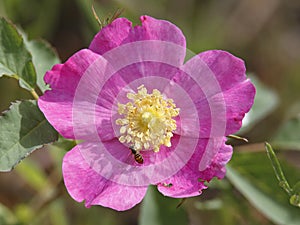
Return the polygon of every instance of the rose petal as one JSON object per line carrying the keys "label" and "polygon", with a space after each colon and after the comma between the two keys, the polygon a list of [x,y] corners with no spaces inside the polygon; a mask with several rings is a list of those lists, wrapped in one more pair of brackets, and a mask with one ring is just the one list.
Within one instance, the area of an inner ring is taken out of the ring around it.
{"label": "rose petal", "polygon": [[108,51],[116,47],[120,46],[123,42],[128,36],[132,28],[132,23],[128,20],[125,18],[117,18],[110,24],[100,30],[96,35],[92,41],[89,47],[89,49],[99,54],[103,54]]}
{"label": "rose petal", "polygon": [[142,26],[136,26],[132,32],[131,31],[128,38],[128,42],[131,42],[145,40],[159,40],[174,43],[183,47],[187,46],[186,45],[185,37],[180,29],[176,26],[170,22],[165,20],[160,20],[153,18],[149,16],[141,16],[140,19],[142,23]]}
{"label": "rose petal", "polygon": [[101,86],[104,82],[106,73],[109,74],[109,65],[103,57],[89,50],[85,49],[80,51],[75,54],[65,63],[54,66],[52,70],[48,71],[45,77],[45,81],[49,84],[52,90],[46,91],[44,95],[39,98],[38,103],[41,110],[45,115],[47,119],[60,134],[66,138],[89,140],[99,139],[97,129],[101,135],[102,140],[109,140],[115,137],[114,133],[111,126],[111,112],[104,102],[97,104],[97,101]]}
{"label": "rose petal", "polygon": [[224,136],[232,134],[236,132],[240,129],[242,125],[242,121],[245,115],[251,108],[254,102],[255,88],[252,83],[248,80],[244,80],[244,82],[240,83],[233,87],[227,90],[222,93],[215,95],[210,100],[216,104],[222,104],[225,99],[226,107],[226,130]]}
{"label": "rose petal", "polygon": [[[181,138],[176,135],[172,138],[172,146],[169,148],[163,146],[157,154],[152,151],[144,151],[140,152],[144,160],[144,164],[140,164],[135,161],[134,156],[128,146],[126,146],[119,142],[116,138],[110,141],[93,143],[91,142],[83,142],[78,147],[82,156],[88,165],[96,172],[107,179],[117,183],[129,186],[145,186],[158,183],[176,173],[185,165],[193,154],[195,146],[198,141],[197,139],[185,138]],[[175,165],[174,162],[178,162]]]}
{"label": "rose petal", "polygon": [[205,170],[200,172],[200,176],[202,180],[210,181],[213,177],[218,177],[219,179],[223,179],[225,175],[226,171],[225,165],[228,163],[232,156],[233,150],[232,146],[228,145],[227,145],[224,143],[217,153],[213,159],[211,163]]}
{"label": "rose petal", "polygon": [[203,189],[206,189],[206,186],[202,183],[204,182],[199,182],[198,179],[199,175],[192,170],[187,167],[184,167],[183,169],[179,171],[176,175],[158,184],[157,187],[158,189],[163,195],[175,198],[185,198],[190,197],[197,196],[201,194]]}
{"label": "rose petal", "polygon": [[98,56],[92,52],[88,50],[82,50],[73,55],[66,63],[62,64],[55,65],[52,69],[46,73],[45,78],[45,82],[50,85],[52,90],[46,91],[44,95],[39,98],[38,103],[39,107],[44,114],[48,120],[58,132],[66,138],[75,138],[73,131],[72,111],[74,95],[78,84],[82,75],[90,65],[95,61]]}
{"label": "rose petal", "polygon": [[[204,61],[215,76],[223,92],[224,97],[226,102],[226,111],[227,123],[225,136],[236,132],[240,129],[244,116],[250,109],[253,104],[254,100],[255,92],[255,88],[251,82],[246,78],[246,70],[244,62],[240,59],[227,52],[218,50],[211,50],[199,54],[200,59]],[[220,94],[218,97],[215,96],[214,98],[219,98]]]}
{"label": "rose petal", "polygon": [[[94,38],[89,48],[93,51],[99,54],[103,54],[115,48],[125,44],[134,42],[150,40],[158,40],[164,42],[170,42],[180,46],[185,50],[186,43],[185,38],[183,34],[180,29],[173,24],[167,21],[163,20],[158,20],[153,18],[149,16],[141,16],[140,19],[143,25],[132,28],[131,26],[131,22],[124,18],[119,18],[115,20],[110,24],[102,29]],[[179,61],[182,63],[185,57],[185,51],[180,51],[181,54],[178,57]],[[155,48],[156,52],[161,51],[165,48]],[[129,54],[135,51],[130,51]]]}
{"label": "rose petal", "polygon": [[137,204],[142,200],[146,193],[148,187],[143,187],[127,186],[116,183],[106,179],[93,170],[84,159],[81,154],[81,152],[77,146],[70,151],[66,154],[63,160],[63,168],[62,166],[64,181],[67,189],[69,193],[76,201],[80,202],[84,200],[86,207],[90,207],[92,205],[101,205],[105,207],[109,207],[116,210],[121,211],[126,210],[131,208]]}
{"label": "rose petal", "polygon": [[246,79],[246,70],[245,66],[244,61],[237,57],[225,51],[219,50],[210,50],[200,53],[198,56],[209,68],[212,72],[217,80],[222,90],[225,91],[245,81]]}
{"label": "rose petal", "polygon": [[[172,81],[181,86],[187,93],[193,101],[198,112],[200,127],[200,137],[205,138],[221,136],[225,136],[234,133],[240,129],[242,120],[253,104],[255,93],[255,89],[252,83],[246,79],[244,62],[242,60],[226,52],[217,50],[202,53],[189,60],[181,69],[185,72],[178,73],[173,77]],[[193,126],[184,128],[186,133],[192,133],[196,132]],[[172,82],[169,88],[172,89]]]}
{"label": "rose petal", "polygon": [[201,160],[202,155],[208,143],[208,139],[202,139],[198,144],[198,148],[196,149],[194,154],[186,165],[177,173],[168,179],[158,184],[158,190],[163,194],[170,197],[179,198],[189,197],[196,196],[201,194],[201,190],[205,189],[204,181],[210,181],[214,177],[223,178],[225,174],[225,167],[226,163],[230,160],[232,153],[232,147],[225,144],[225,138],[222,146],[218,150],[217,154],[214,156],[212,161],[208,167],[203,171],[199,171],[199,160]]}

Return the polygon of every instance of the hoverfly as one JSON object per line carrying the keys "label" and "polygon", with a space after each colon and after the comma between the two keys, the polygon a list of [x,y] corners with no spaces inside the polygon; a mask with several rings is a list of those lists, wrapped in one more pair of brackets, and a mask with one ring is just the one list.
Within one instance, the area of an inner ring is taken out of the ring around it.
{"label": "hoverfly", "polygon": [[142,156],[143,155],[139,154],[132,146],[130,147],[129,148],[134,156],[135,161],[140,164],[143,164],[144,161]]}

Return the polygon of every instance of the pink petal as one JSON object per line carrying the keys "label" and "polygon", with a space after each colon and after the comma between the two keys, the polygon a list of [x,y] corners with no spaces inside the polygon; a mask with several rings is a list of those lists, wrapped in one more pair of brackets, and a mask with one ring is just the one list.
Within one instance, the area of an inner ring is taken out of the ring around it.
{"label": "pink petal", "polygon": [[[111,112],[105,104],[97,105],[98,93],[104,81],[105,74],[109,67],[107,61],[101,56],[89,50],[85,49],[80,51],[75,54],[64,63],[54,66],[52,70],[48,71],[45,76],[45,80],[50,86],[52,90],[46,91],[44,95],[39,98],[38,103],[41,110],[47,119],[60,134],[66,138],[88,140],[92,140],[99,139],[98,134],[102,140],[108,140],[115,137],[111,123]],[[96,123],[94,118],[97,118]]]}
{"label": "pink petal", "polygon": [[143,84],[147,88],[148,92],[152,92],[153,89],[157,89],[163,91],[165,87],[169,82],[174,73],[176,73],[178,69],[166,64],[161,63],[157,62],[144,62],[140,63],[137,63],[126,66],[110,77],[104,85],[99,94],[98,103],[96,104],[101,105],[105,102],[105,106],[112,109],[112,105],[120,102],[124,104],[128,102],[128,98],[126,96],[129,91],[136,92],[138,87]]}
{"label": "pink petal", "polygon": [[141,201],[145,195],[148,187],[127,186],[116,183],[106,179],[92,169],[85,160],[82,156],[78,146],[74,148],[66,154],[63,160],[63,168],[62,166],[64,181],[67,189],[72,198],[79,202],[86,200],[85,201],[86,208],[92,205],[100,205],[121,211],[129,209],[133,207]]}
{"label": "pink petal", "polygon": [[49,84],[52,90],[46,91],[44,95],[39,98],[38,103],[39,107],[46,117],[48,121],[52,124],[55,129],[66,138],[75,138],[73,131],[72,110],[74,96],[76,89],[82,75],[89,66],[91,64],[97,59],[97,55],[92,52],[88,50],[82,50],[73,55],[65,64],[59,64],[54,66],[51,70],[47,72],[44,79],[47,84]]}
{"label": "pink petal", "polygon": [[103,54],[108,51],[116,47],[120,46],[123,42],[128,36],[132,28],[132,23],[128,20],[125,18],[119,18],[115,20],[112,23],[100,30],[100,32],[96,34],[89,47],[91,50],[99,54]]}
{"label": "pink petal", "polygon": [[198,56],[205,63],[213,73],[223,91],[227,90],[234,87],[238,85],[246,80],[246,70],[245,66],[244,61],[240,59],[225,51],[219,50],[211,50],[200,53]]}
{"label": "pink petal", "polygon": [[227,90],[222,93],[216,95],[211,98],[211,101],[218,103],[225,101],[226,105],[226,130],[223,136],[226,136],[238,132],[242,125],[242,121],[245,115],[251,108],[254,102],[255,92],[255,88],[251,81],[247,79],[233,87]]}
{"label": "pink petal", "polygon": [[208,141],[207,139],[203,139],[198,142],[198,147],[188,163],[177,173],[168,179],[158,184],[158,190],[163,194],[170,197],[179,198],[189,197],[196,196],[201,194],[201,190],[205,189],[204,181],[210,181],[214,177],[223,178],[225,173],[225,167],[226,163],[230,160],[232,153],[232,147],[227,145],[223,142],[221,148],[217,149],[217,153],[208,167],[203,171],[199,171],[198,166],[201,159],[203,153],[207,145]]}
{"label": "pink petal", "polygon": [[[182,68],[184,72],[176,74],[171,80],[184,89],[192,100],[198,112],[200,128],[200,137],[205,138],[223,136],[234,133],[240,129],[242,120],[253,104],[255,93],[255,89],[252,83],[246,78],[245,71],[245,67],[243,61],[236,57],[224,51],[213,50],[202,53],[189,60]],[[193,126],[185,127],[185,133],[192,133],[196,132]],[[175,92],[169,89],[169,92]],[[172,89],[172,84],[169,88]]]}
{"label": "pink petal", "polygon": [[224,97],[226,102],[226,111],[227,123],[225,136],[236,132],[240,129],[244,116],[250,109],[253,104],[254,100],[255,92],[255,88],[253,84],[246,78],[246,70],[244,62],[240,59],[227,52],[218,50],[211,50],[199,54],[200,59],[204,61],[215,76],[223,92]]}
{"label": "pink petal", "polygon": [[198,173],[192,170],[187,167],[184,167],[183,169],[179,171],[176,175],[162,182],[157,185],[158,190],[164,195],[167,196],[174,198],[185,198],[190,197],[197,196],[201,194],[203,189],[206,189],[206,187],[203,183],[203,182],[198,181],[198,177],[199,177]]}
{"label": "pink petal", "polygon": [[136,26],[133,31],[129,34],[129,38],[128,42],[132,42],[146,40],[159,40],[174,43],[183,47],[187,46],[186,45],[185,37],[180,29],[176,26],[170,22],[165,20],[160,20],[153,18],[149,16],[141,16],[140,19],[142,23],[142,26]]}
{"label": "pink petal", "polygon": [[[127,186],[147,186],[150,184],[156,184],[162,181],[176,173],[189,161],[191,155],[193,155],[195,146],[199,140],[192,138],[186,138],[175,135],[172,139],[172,146],[169,148],[163,146],[157,154],[152,151],[144,151],[140,153],[144,159],[144,163],[140,164],[135,161],[132,153],[128,146],[126,146],[119,142],[117,138],[104,142],[83,142],[78,147],[84,160],[92,169],[103,177],[117,183]],[[174,162],[178,162],[175,165]]]}
{"label": "pink petal", "polygon": [[[167,21],[163,20],[158,20],[153,18],[149,16],[141,16],[140,21],[141,19],[142,25],[131,28],[131,22],[124,18],[119,18],[115,20],[110,24],[102,29],[94,38],[89,48],[93,51],[99,54],[103,54],[111,50],[124,44],[129,43],[148,40],[157,40],[165,42],[170,42],[185,48],[186,44],[184,36],[180,29],[173,24]],[[183,62],[185,55],[184,51],[179,57],[181,62]],[[158,51],[161,49],[155,49]]]}
{"label": "pink petal", "polygon": [[228,145],[227,145],[224,143],[217,153],[213,159],[211,163],[205,170],[200,172],[200,176],[202,180],[210,181],[213,177],[218,177],[216,178],[222,179],[224,178],[226,171],[225,165],[228,163],[232,156],[233,150],[232,146]]}

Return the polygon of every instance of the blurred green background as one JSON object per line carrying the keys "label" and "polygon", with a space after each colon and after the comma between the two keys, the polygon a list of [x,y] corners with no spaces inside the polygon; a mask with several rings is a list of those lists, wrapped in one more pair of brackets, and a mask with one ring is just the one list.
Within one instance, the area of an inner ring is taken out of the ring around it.
{"label": "blurred green background", "polygon": [[[235,152],[230,165],[227,178],[221,181],[214,180],[201,196],[188,199],[177,209],[181,200],[165,198],[156,192],[155,188],[151,188],[142,204],[126,212],[118,212],[98,206],[87,209],[80,203],[73,201],[66,192],[61,179],[61,161],[66,149],[72,146],[62,143],[53,147],[47,147],[37,151],[19,165],[13,172],[0,174],[0,224],[86,225],[95,224],[108,225],[195,224],[223,224],[227,225],[242,224],[248,225],[257,224],[300,224],[300,209],[289,205],[288,197],[278,185],[270,163],[267,158],[262,142],[267,140],[271,142],[276,150],[288,180],[293,184],[300,180],[300,113],[300,1],[296,0],[175,0],[94,0],[0,0],[0,15],[4,16],[23,29],[31,39],[43,38],[53,45],[63,62],[79,49],[86,48],[99,29],[97,22],[92,13],[91,6],[93,2],[98,15],[103,21],[118,8],[124,8],[123,16],[138,24],[140,15],[146,14],[154,17],[168,20],[180,27],[187,39],[187,47],[195,53],[210,49],[224,49],[245,60],[248,73],[257,86],[257,95],[254,108],[245,120],[241,135],[249,139],[250,145],[234,140],[229,140],[235,147]],[[11,101],[32,98],[29,94],[19,88],[16,79],[0,78],[0,111],[8,109]]]}

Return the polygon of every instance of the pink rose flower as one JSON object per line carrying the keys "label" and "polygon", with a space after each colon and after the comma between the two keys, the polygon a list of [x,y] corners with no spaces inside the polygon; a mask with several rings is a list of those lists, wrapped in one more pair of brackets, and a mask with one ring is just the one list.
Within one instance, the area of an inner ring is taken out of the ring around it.
{"label": "pink rose flower", "polygon": [[204,182],[209,181],[214,177],[223,178],[225,174],[225,166],[232,156],[232,147],[225,144],[226,136],[236,132],[240,129],[244,115],[252,106],[255,94],[255,88],[245,75],[245,66],[243,61],[227,52],[218,50],[207,51],[194,56],[184,63],[187,49],[184,35],[178,27],[168,21],[158,20],[148,16],[141,16],[141,26],[132,27],[131,22],[124,18],[118,18],[99,32],[94,38],[88,49],[81,50],[73,55],[63,64],[55,65],[45,76],[45,81],[51,88],[38,101],[39,107],[53,126],[63,137],[83,141],[65,154],[62,167],[64,180],[67,190],[76,201],[85,201],[86,208],[92,205],[100,205],[117,210],[127,210],[139,203],[145,195],[149,185],[157,185],[158,189],[163,195],[176,198],[183,198],[200,195],[205,186]]}

